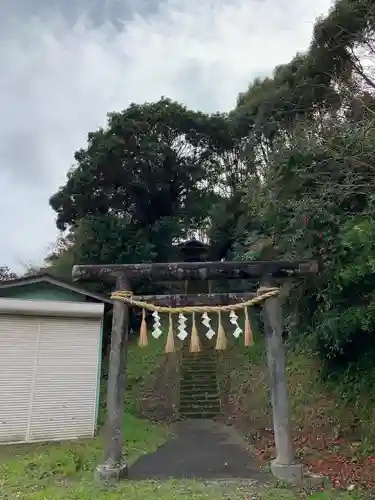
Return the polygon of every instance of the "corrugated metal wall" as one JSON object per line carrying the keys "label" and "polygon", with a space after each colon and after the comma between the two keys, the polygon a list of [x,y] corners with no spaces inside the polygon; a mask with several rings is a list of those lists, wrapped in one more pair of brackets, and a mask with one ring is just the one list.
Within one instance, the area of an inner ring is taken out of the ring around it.
{"label": "corrugated metal wall", "polygon": [[0,442],[42,441],[71,439],[92,436],[95,431],[97,387],[99,363],[99,350],[101,322],[100,318],[79,318],[0,315]]}

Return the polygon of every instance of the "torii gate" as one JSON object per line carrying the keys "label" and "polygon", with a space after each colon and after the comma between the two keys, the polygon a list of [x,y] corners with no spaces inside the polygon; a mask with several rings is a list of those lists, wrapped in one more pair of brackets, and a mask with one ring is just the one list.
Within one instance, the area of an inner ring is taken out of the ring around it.
{"label": "torii gate", "polygon": [[[296,462],[293,450],[289,411],[288,390],[285,372],[285,353],[283,341],[283,318],[280,298],[275,290],[275,285],[286,278],[301,277],[318,272],[317,261],[264,261],[234,262],[225,261],[221,262],[194,262],[116,265],[95,265],[73,266],[73,280],[100,281],[109,279],[116,282],[116,292],[126,292],[123,297],[128,296],[128,300],[114,300],[108,384],[106,437],[103,463],[96,468],[97,479],[120,479],[128,476],[128,465],[123,460],[123,422],[129,311],[130,304],[138,301],[161,306],[218,306],[234,301],[252,301],[257,294],[251,293],[231,294],[165,295],[131,297],[131,279],[145,277],[150,279],[171,281],[176,280],[254,279],[261,284],[258,293],[263,294],[257,302],[263,302],[264,323],[269,375],[269,384],[273,415],[273,423],[277,457],[271,464],[272,473],[279,479],[295,483],[302,482],[302,465]],[[263,293],[268,290],[273,290],[272,294]]]}

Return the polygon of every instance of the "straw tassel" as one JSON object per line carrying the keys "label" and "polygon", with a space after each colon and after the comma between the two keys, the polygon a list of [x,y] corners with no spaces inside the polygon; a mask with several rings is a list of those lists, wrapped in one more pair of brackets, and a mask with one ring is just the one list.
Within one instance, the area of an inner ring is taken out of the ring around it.
{"label": "straw tassel", "polygon": [[202,351],[201,350],[201,346],[199,337],[198,332],[196,327],[195,314],[196,313],[192,313],[192,326],[191,337],[190,348],[190,352],[194,353]]}
{"label": "straw tassel", "polygon": [[173,320],[172,315],[173,314],[169,313],[169,329],[166,343],[165,348],[165,353],[171,353],[176,352],[175,345],[174,333],[173,328]]}
{"label": "straw tassel", "polygon": [[254,345],[254,340],[248,313],[248,309],[246,307],[245,310],[245,316],[244,335],[244,343],[246,347],[250,347]]}
{"label": "straw tassel", "polygon": [[217,350],[225,350],[227,347],[227,340],[224,328],[222,324],[221,311],[219,311],[218,314],[218,329],[217,340],[215,348]]}
{"label": "straw tassel", "polygon": [[148,339],[147,328],[146,315],[146,311],[144,308],[142,311],[142,319],[140,329],[139,343],[138,343],[140,347],[144,347],[148,346]]}

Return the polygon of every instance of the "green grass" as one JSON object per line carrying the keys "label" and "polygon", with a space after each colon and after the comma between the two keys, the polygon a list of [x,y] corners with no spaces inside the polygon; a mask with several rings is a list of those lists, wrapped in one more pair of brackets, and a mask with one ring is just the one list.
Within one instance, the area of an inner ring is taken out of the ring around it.
{"label": "green grass", "polygon": [[[353,494],[349,495],[330,492],[312,494],[283,487],[260,488],[238,484],[226,485],[183,480],[153,481],[138,481],[126,480],[112,487],[103,488],[94,482],[93,471],[102,458],[103,450],[103,439],[100,432],[95,439],[70,442],[0,447],[0,500],[129,500],[150,500],[154,499],[173,500],[243,500],[247,498],[254,500],[298,500],[302,499],[321,500],[353,500],[363,497]],[[153,451],[167,439],[168,429],[162,425],[156,425],[137,417],[139,393],[142,387],[147,383],[163,360],[164,337],[158,341],[151,339],[148,349],[141,349],[134,343],[129,347],[126,407],[126,413],[124,418],[125,434],[125,447],[129,464],[140,456]],[[103,383],[101,406],[101,421],[104,421],[104,401],[105,387]],[[251,356],[256,355],[256,348]]]}
{"label": "green grass", "polygon": [[[89,490],[92,482],[92,472],[96,464],[100,462],[103,452],[103,440],[101,435],[93,439],[66,443],[25,445],[2,447],[0,458],[0,500],[17,498],[46,499],[62,498],[72,490],[82,491]],[[148,421],[135,418],[134,416],[126,414],[124,419],[126,448],[130,463],[143,454],[154,450],[165,441],[167,434],[166,427],[152,425]],[[52,495],[51,491],[60,492],[60,496],[56,494]],[[81,498],[87,498],[84,494]]]}
{"label": "green grass", "polygon": [[[139,348],[136,341],[131,342],[129,346],[127,360],[126,383],[125,406],[127,412],[134,415],[138,415],[140,411],[139,396],[140,391],[151,381],[155,373],[161,365],[164,359],[164,353],[165,335],[162,335],[159,339],[155,339],[149,334],[149,345],[145,348]],[[108,358],[103,363],[103,375],[102,379],[100,401],[99,422],[100,426],[104,424],[106,409],[106,396],[108,363]]]}

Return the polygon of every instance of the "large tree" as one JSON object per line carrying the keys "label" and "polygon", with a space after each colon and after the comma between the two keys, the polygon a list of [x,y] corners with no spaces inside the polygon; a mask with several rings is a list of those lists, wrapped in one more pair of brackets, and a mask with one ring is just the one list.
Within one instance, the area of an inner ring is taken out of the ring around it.
{"label": "large tree", "polygon": [[122,113],[112,113],[108,115],[108,127],[88,135],[88,148],[79,150],[75,155],[77,166],[69,173],[67,183],[50,200],[51,206],[58,213],[57,224],[60,229],[64,229],[89,215],[115,215],[128,218],[143,227],[152,227],[155,222],[163,217],[173,217],[180,220],[191,216],[194,211],[198,222],[201,216],[200,208],[196,203],[197,197],[204,197],[206,193],[199,191],[199,183],[206,178],[205,165],[211,155],[210,138],[206,133],[209,117],[201,113],[193,112],[166,98],[156,103],[140,105],[133,104]]}
{"label": "large tree", "polygon": [[[50,200],[51,207],[57,212],[57,226],[64,231],[67,227],[73,232],[80,231],[80,243],[77,247],[86,248],[80,256],[81,260],[96,261],[113,261],[115,252],[123,262],[135,255],[132,247],[126,256],[123,251],[126,242],[142,241],[147,251],[137,255],[138,259],[164,260],[168,258],[173,242],[205,224],[211,204],[218,196],[211,181],[217,168],[216,156],[224,142],[222,130],[226,123],[224,117],[211,117],[202,113],[191,111],[181,105],[163,97],[159,102],[140,105],[133,104],[121,113],[108,114],[108,126],[88,135],[88,147],[75,153],[76,165],[69,173],[67,182]],[[84,220],[89,230],[86,243],[82,243],[84,238],[81,227]],[[95,243],[87,251],[88,237]],[[111,241],[111,250],[105,242]],[[99,250],[98,242],[102,243]]]}

